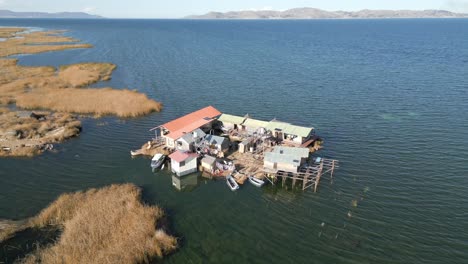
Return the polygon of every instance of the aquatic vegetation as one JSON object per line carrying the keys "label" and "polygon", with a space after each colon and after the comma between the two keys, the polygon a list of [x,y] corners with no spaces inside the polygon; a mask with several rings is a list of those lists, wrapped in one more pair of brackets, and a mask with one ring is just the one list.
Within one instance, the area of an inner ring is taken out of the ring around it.
{"label": "aquatic vegetation", "polygon": [[1,28],[0,31],[0,38],[9,38],[14,36],[18,33],[24,31],[24,29],[22,28],[18,28],[8,27],[6,28]]}
{"label": "aquatic vegetation", "polygon": [[[36,216],[28,220],[26,224],[17,227],[17,230],[28,228],[40,228],[55,226],[63,230],[55,244],[37,249],[20,262],[26,263],[137,263],[146,262],[153,257],[160,257],[173,251],[177,248],[177,239],[169,235],[162,229],[156,227],[165,214],[160,207],[144,205],[141,201],[141,189],[132,184],[124,184],[122,185],[113,185],[99,189],[93,189],[83,192],[64,194]],[[0,231],[0,238],[5,237]]]}
{"label": "aquatic vegetation", "polygon": [[116,115],[120,117],[135,117],[161,110],[161,104],[150,99],[145,95],[134,91],[126,90],[115,90],[110,88],[90,89],[78,89],[71,88],[67,89],[48,89],[40,90],[20,95],[16,97],[16,105],[25,109],[38,109],[43,108],[61,112],[68,112],[84,114],[111,115]]}
{"label": "aquatic vegetation", "polygon": [[[0,106],[14,104],[18,107],[31,110],[44,109],[65,113],[72,113],[87,114],[96,116],[111,115],[122,117],[135,117],[161,110],[162,104],[149,98],[144,94],[125,89],[120,90],[109,88],[86,88],[92,84],[110,79],[117,65],[110,63],[99,63],[91,62],[60,66],[58,69],[49,66],[37,67],[27,67],[17,65],[18,59],[0,59]],[[1,145],[6,151],[0,151],[0,156],[31,156],[41,153],[45,144],[59,142],[67,138],[78,135],[81,127],[79,121],[71,118],[67,124],[54,125],[50,122],[44,122],[40,124],[33,118],[16,118],[14,113],[2,111],[0,118],[6,119],[11,118],[11,122],[6,122],[1,128],[0,135]],[[6,41],[0,42],[0,58],[22,53],[28,54],[75,48],[91,48],[89,44],[62,44],[78,42],[78,40],[60,35],[64,31],[51,31],[25,32],[25,29],[11,28],[0,28],[0,36],[6,36]],[[15,131],[16,138],[7,138]],[[50,120],[57,121],[54,116],[49,116]],[[19,130],[21,135],[17,136]]]}
{"label": "aquatic vegetation", "polygon": [[[6,40],[0,42],[0,57],[5,57],[20,54],[32,54],[70,49],[85,48],[91,48],[93,45],[87,44],[76,43],[78,40],[72,38],[58,35],[64,31],[41,31],[24,33],[25,29],[4,28],[0,28],[0,36],[5,36]],[[61,43],[74,43],[76,44],[59,44]],[[17,34],[19,33],[23,33],[25,34]]]}

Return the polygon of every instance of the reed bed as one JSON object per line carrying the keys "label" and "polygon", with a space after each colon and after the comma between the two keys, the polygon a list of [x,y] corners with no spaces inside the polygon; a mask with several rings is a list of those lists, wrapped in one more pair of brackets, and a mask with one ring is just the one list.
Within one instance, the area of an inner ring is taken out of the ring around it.
{"label": "reed bed", "polygon": [[[71,43],[78,42],[76,39],[58,35],[63,31],[50,31],[34,32],[18,35],[18,33],[25,30],[6,28],[0,28],[0,36],[2,35],[6,36],[6,40],[0,42],[0,57],[5,57],[20,54],[33,54],[54,51],[82,48],[90,48],[93,46],[89,44],[80,44],[82,43],[73,44]],[[59,44],[61,43],[68,43],[66,44]]]}
{"label": "reed bed", "polygon": [[14,37],[17,33],[22,32],[26,29],[21,28],[7,27],[4,28],[0,28],[0,38],[9,38]]}
{"label": "reed bed", "polygon": [[[73,44],[79,40],[60,35],[64,31],[31,32],[24,34],[16,34],[24,29],[0,28],[0,33],[8,36],[7,40],[0,42],[0,107],[13,104],[20,108],[32,110],[50,110],[65,113],[72,113],[87,114],[96,116],[113,115],[124,118],[144,115],[161,110],[162,104],[149,98],[144,94],[128,90],[118,90],[110,88],[101,88],[91,89],[87,88],[92,84],[110,79],[117,65],[110,63],[98,63],[94,62],[65,65],[58,68],[48,66],[36,67],[17,66],[17,59],[1,58],[20,53],[33,53],[81,47],[92,47],[86,44]],[[41,153],[48,143],[54,143],[79,134],[78,123],[72,120],[69,124],[61,124],[57,127],[49,122],[44,122],[40,124],[34,119],[16,119],[13,113],[0,112],[0,119],[5,120],[3,128],[8,129],[6,137],[0,130],[0,157],[13,156],[31,156]],[[21,132],[18,138],[10,138],[11,130]],[[18,121],[22,124],[14,124]],[[55,117],[51,120],[57,121]],[[56,129],[49,133],[51,129]]]}
{"label": "reed bed", "polygon": [[16,96],[16,105],[22,108],[29,109],[47,109],[55,111],[84,114],[92,114],[100,116],[109,115],[115,115],[121,117],[135,117],[147,114],[156,111],[160,111],[163,106],[159,103],[150,99],[144,94],[129,90],[117,90],[109,88],[87,89],[68,88],[66,89],[43,89],[23,94]]}
{"label": "reed bed", "polygon": [[147,262],[153,258],[162,256],[177,249],[177,239],[169,235],[163,230],[157,228],[158,221],[165,215],[160,207],[144,205],[141,201],[141,189],[132,184],[124,184],[122,185],[113,185],[99,189],[91,189],[87,191],[66,194],[62,195],[48,207],[27,222],[27,228],[42,228],[50,226],[60,227],[62,232],[56,243],[50,246],[40,248],[19,262],[24,263],[58,263],[62,264],[71,263],[138,263]]}

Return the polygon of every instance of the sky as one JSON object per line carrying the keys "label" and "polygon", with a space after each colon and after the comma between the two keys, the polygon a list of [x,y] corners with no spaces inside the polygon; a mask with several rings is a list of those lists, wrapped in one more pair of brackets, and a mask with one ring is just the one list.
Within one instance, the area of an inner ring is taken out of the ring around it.
{"label": "sky", "polygon": [[227,11],[250,10],[284,10],[299,7],[313,7],[331,11],[341,10],[348,11],[355,11],[363,9],[410,9],[414,10],[433,9],[442,9],[457,12],[468,13],[468,0],[324,0],[233,0],[229,1],[225,0],[109,0],[9,0],[0,0],[0,9],[6,9],[14,11],[58,12],[67,11],[80,11],[104,16],[110,18],[178,18],[195,14],[202,14],[212,11],[218,11],[223,12]]}

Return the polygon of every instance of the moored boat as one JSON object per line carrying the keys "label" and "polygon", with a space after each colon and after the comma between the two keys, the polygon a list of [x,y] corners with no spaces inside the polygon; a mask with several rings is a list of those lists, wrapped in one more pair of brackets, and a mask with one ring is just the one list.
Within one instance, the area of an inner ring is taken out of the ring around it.
{"label": "moored boat", "polygon": [[237,191],[235,190],[239,189],[239,186],[235,180],[232,176],[233,175],[228,175],[226,179],[227,184],[232,191]]}
{"label": "moored boat", "polygon": [[151,166],[153,169],[157,169],[158,168],[162,165],[164,161],[166,156],[162,154],[158,153],[154,155],[151,161]]}
{"label": "moored boat", "polygon": [[258,187],[262,187],[265,183],[264,181],[255,177],[251,176],[247,177],[249,178],[249,182],[255,186]]}

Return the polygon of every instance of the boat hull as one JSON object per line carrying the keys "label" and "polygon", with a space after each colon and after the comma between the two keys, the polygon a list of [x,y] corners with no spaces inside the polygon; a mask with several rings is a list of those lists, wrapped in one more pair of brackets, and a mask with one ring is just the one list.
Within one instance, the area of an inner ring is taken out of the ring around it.
{"label": "boat hull", "polygon": [[249,178],[249,182],[255,186],[258,187],[262,187],[265,183],[264,181],[256,178],[252,176],[247,177]]}
{"label": "boat hull", "polygon": [[229,175],[226,179],[227,184],[229,188],[233,191],[235,191],[239,189],[239,185],[237,183],[231,175]]}

